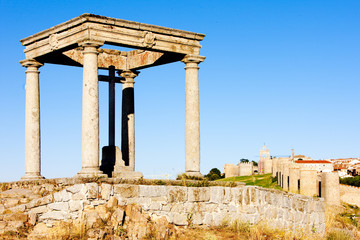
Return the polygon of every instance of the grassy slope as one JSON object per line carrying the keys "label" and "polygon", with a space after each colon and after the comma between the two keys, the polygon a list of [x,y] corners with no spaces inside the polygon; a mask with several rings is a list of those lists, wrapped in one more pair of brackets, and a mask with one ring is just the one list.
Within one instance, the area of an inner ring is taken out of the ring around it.
{"label": "grassy slope", "polygon": [[243,182],[247,184],[245,185],[255,185],[267,188],[282,189],[276,182],[274,178],[273,179],[272,174],[265,174],[261,175],[255,175],[249,176],[233,177],[216,180],[219,181],[239,182]]}

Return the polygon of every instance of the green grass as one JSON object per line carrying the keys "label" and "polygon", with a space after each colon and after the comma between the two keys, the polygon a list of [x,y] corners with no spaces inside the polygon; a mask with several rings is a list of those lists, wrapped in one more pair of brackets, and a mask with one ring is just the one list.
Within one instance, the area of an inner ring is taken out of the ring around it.
{"label": "green grass", "polygon": [[249,176],[233,177],[216,180],[216,181],[220,181],[239,182],[243,182],[247,184],[245,185],[254,185],[263,187],[268,188],[279,189],[281,190],[282,189],[276,182],[275,178],[272,177],[272,174],[265,174],[261,175],[255,175]]}

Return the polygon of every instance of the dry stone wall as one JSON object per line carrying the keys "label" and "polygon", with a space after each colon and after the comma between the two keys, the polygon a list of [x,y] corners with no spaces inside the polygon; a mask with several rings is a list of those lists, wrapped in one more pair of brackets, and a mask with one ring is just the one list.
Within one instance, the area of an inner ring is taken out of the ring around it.
{"label": "dry stone wall", "polygon": [[125,206],[137,204],[148,214],[155,217],[166,217],[167,221],[176,225],[204,225],[213,226],[236,221],[255,223],[263,220],[275,227],[281,227],[294,230],[301,229],[325,232],[325,216],[324,201],[315,198],[252,186],[225,187],[221,186],[201,187],[193,187],[158,185],[146,185],[99,183],[87,183],[75,184],[43,197],[34,199],[27,203],[8,208],[11,212],[24,211],[33,223],[42,222],[49,224],[58,220],[74,220],[80,218],[84,210],[106,204],[116,199],[119,206]]}

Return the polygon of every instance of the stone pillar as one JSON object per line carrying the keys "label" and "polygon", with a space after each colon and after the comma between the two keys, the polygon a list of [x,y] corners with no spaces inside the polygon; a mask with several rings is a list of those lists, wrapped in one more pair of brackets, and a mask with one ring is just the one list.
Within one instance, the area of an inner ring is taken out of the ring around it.
{"label": "stone pillar", "polygon": [[129,166],[129,171],[135,171],[135,133],[134,98],[134,79],[140,72],[127,70],[120,73],[121,77],[126,79],[121,83],[123,84],[122,99],[122,130],[121,147],[123,159],[125,162],[125,166]]}
{"label": "stone pillar", "polygon": [[38,69],[44,65],[40,63],[33,59],[26,59],[19,62],[22,66],[27,68],[26,73],[26,96],[25,119],[25,175],[20,179],[25,180],[41,179],[45,178],[41,175],[41,158],[40,125],[40,106],[39,83],[39,73]]}
{"label": "stone pillar", "polygon": [[313,197],[318,195],[317,184],[317,170],[309,169],[300,169],[300,184],[301,182],[300,190],[300,194]]}
{"label": "stone pillar", "polygon": [[340,205],[340,193],[339,176],[337,172],[322,172],[321,175],[321,192],[326,204],[333,205]]}
{"label": "stone pillar", "polygon": [[97,50],[103,43],[95,41],[90,40],[79,43],[79,44],[83,49],[83,54],[84,58],[83,63],[83,86],[82,109],[82,168],[78,175],[80,177],[107,176],[99,170],[99,116],[98,81],[98,52]]}
{"label": "stone pillar", "polygon": [[185,93],[185,174],[192,176],[202,177],[200,170],[200,129],[199,106],[199,88],[198,71],[199,69],[198,64],[204,61],[205,57],[196,55],[188,55],[182,60],[186,65],[185,70],[186,70]]}

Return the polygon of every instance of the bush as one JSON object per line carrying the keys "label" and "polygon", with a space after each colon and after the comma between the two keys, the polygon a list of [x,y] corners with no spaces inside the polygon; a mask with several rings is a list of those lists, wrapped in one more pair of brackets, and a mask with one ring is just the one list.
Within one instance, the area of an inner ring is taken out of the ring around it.
{"label": "bush", "polygon": [[209,173],[206,175],[205,176],[207,179],[211,181],[216,180],[222,178],[224,178],[224,174],[221,174],[221,171],[219,169],[215,168],[214,168],[212,169],[211,169]]}
{"label": "bush", "polygon": [[360,187],[360,176],[357,176],[353,177],[341,178],[340,181],[341,184],[349,185],[353,186]]}

